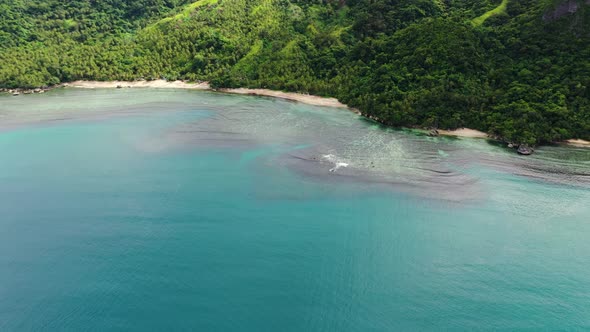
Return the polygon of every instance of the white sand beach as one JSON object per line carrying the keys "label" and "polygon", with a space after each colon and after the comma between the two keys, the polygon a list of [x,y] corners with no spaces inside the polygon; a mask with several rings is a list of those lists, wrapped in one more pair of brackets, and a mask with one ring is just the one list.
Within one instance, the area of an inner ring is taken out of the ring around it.
{"label": "white sand beach", "polygon": [[566,140],[565,143],[566,144],[571,146],[580,147],[590,148],[590,141],[579,139],[568,139],[570,140]]}
{"label": "white sand beach", "polygon": [[463,137],[474,138],[489,138],[488,134],[485,133],[480,131],[468,128],[459,128],[461,129],[451,130],[438,130],[438,131],[440,135],[451,136]]}

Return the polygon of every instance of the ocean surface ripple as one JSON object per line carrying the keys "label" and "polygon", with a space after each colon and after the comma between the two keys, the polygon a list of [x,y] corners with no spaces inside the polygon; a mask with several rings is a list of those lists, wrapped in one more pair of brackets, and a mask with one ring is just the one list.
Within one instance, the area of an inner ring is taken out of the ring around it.
{"label": "ocean surface ripple", "polygon": [[387,128],[343,109],[310,106],[275,99],[218,94],[200,91],[144,89],[96,90],[60,89],[39,95],[0,98],[0,331],[70,330],[75,331],[381,331],[502,330],[590,330],[590,149],[556,146],[540,147],[531,157],[523,157],[493,141],[425,136],[417,131]]}

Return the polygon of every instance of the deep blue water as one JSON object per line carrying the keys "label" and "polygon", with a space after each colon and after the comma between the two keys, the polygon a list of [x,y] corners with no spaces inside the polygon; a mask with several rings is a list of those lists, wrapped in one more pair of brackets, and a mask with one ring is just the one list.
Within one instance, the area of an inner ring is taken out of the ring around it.
{"label": "deep blue water", "polygon": [[173,90],[55,90],[45,95],[0,98],[0,331],[361,331],[474,330],[589,330],[590,322],[590,150],[555,147],[542,148],[531,158],[519,157],[500,146],[480,140],[429,138],[413,132],[384,129],[345,110],[314,107],[270,99]]}

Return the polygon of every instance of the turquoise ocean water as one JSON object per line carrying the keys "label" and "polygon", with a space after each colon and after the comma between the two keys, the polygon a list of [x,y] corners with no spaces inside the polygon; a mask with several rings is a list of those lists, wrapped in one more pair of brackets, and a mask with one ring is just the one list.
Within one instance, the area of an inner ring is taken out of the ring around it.
{"label": "turquoise ocean water", "polygon": [[415,132],[386,129],[345,110],[310,106],[272,99],[177,90],[68,90],[18,97],[0,96],[0,331],[305,331],[590,330],[590,150],[545,146],[530,158],[520,157],[493,142],[471,139],[430,138]]}

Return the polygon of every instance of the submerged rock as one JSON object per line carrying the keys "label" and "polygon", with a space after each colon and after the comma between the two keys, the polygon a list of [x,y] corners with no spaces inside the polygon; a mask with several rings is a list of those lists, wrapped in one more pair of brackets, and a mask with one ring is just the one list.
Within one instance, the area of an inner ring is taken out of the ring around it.
{"label": "submerged rock", "polygon": [[431,137],[436,137],[440,135],[437,129],[433,129],[429,131],[427,135]]}

